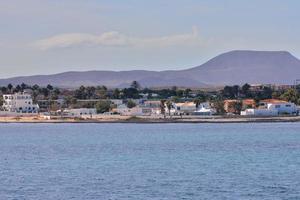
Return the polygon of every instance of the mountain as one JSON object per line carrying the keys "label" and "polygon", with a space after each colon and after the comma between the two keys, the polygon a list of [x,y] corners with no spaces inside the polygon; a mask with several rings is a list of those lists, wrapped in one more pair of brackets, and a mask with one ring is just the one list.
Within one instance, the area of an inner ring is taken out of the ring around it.
{"label": "mountain", "polygon": [[200,66],[186,70],[180,73],[184,73],[192,79],[198,79],[207,84],[212,85],[222,85],[227,84],[227,85],[248,83],[257,84],[263,83],[278,84],[293,84],[294,80],[300,79],[300,60],[295,57],[288,52],[284,51],[233,51],[219,55]]}
{"label": "mountain", "polygon": [[51,84],[56,86],[69,87],[77,87],[81,85],[105,85],[109,87],[128,87],[133,80],[137,81],[143,86],[151,87],[158,86],[181,86],[192,87],[215,86],[241,84],[247,83],[254,84],[264,83],[267,84],[292,84],[296,79],[300,79],[300,61],[288,52],[284,51],[232,51],[220,55],[197,67],[184,70],[162,71],[148,71],[144,70],[122,71],[118,72],[114,71],[97,71],[75,72],[68,72],[51,75],[41,75],[20,77],[16,77],[5,79],[0,79],[0,85],[6,85],[10,83],[14,85],[24,83],[32,85],[35,84],[44,85]]}

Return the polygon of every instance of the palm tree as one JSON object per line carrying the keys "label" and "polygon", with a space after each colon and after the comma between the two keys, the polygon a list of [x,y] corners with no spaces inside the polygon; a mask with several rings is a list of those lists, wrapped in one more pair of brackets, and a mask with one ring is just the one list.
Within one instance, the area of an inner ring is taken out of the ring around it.
{"label": "palm tree", "polygon": [[134,81],[132,82],[130,87],[136,89],[137,90],[141,89],[141,88],[140,84],[136,81]]}
{"label": "palm tree", "polygon": [[8,87],[9,92],[12,93],[13,84],[12,86],[12,84],[8,84],[7,89]]}
{"label": "palm tree", "polygon": [[166,103],[166,107],[167,106],[170,118],[171,118],[171,115],[172,103],[169,99]]}
{"label": "palm tree", "polygon": [[164,116],[164,118],[166,118],[165,111],[165,106],[166,100],[162,99],[160,101],[160,106],[161,112]]}
{"label": "palm tree", "polygon": [[199,105],[204,102],[203,99],[197,98],[196,97],[193,101],[196,106],[197,110],[199,106]]}

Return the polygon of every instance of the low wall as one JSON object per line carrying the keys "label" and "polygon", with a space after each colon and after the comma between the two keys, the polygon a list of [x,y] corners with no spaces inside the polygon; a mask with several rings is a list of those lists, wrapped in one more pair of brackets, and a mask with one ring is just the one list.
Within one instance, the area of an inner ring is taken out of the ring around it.
{"label": "low wall", "polygon": [[0,116],[3,117],[16,117],[27,116],[25,117],[34,116],[38,116],[38,113],[20,113],[5,111],[0,111]]}

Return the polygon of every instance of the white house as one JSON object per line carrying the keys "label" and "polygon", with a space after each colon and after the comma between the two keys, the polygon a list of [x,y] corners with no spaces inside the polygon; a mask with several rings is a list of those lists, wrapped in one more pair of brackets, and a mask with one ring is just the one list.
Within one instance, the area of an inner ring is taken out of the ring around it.
{"label": "white house", "polygon": [[269,103],[267,104],[267,108],[270,110],[277,110],[278,112],[278,114],[284,114],[293,115],[297,114],[297,107],[294,103],[288,102],[284,102],[280,103]]}
{"label": "white house", "polygon": [[122,105],[123,104],[123,100],[119,99],[110,99],[111,102],[117,106]]}
{"label": "white house", "polygon": [[3,95],[3,99],[4,101],[3,106],[2,106],[4,111],[6,111],[10,113],[38,113],[39,109],[39,108],[38,104],[33,104],[32,96],[26,93],[14,93],[16,94]]}
{"label": "white house", "polygon": [[187,114],[191,114],[195,112],[196,110],[196,104],[193,102],[186,102],[184,103],[178,103],[174,104],[174,108],[176,113]]}
{"label": "white house", "polygon": [[129,115],[130,113],[130,108],[127,107],[127,105],[123,104],[119,105],[118,104],[117,108],[113,109],[113,111],[114,111],[121,114],[122,115]]}
{"label": "white house", "polygon": [[196,111],[194,111],[194,115],[212,115],[216,113],[216,110],[212,108],[211,107],[209,103],[207,102],[203,103],[201,103],[198,107]]}
{"label": "white house", "polygon": [[159,101],[145,101],[143,105],[141,106],[144,108],[150,109],[151,111],[151,115],[160,115],[161,113],[161,102]]}
{"label": "white house", "polygon": [[246,109],[245,111],[241,111],[241,115],[244,116],[276,116],[278,115],[278,111],[277,110],[265,109],[261,108],[259,109]]}
{"label": "white house", "polygon": [[298,113],[298,109],[296,105],[293,103],[279,100],[273,99],[269,99],[265,100],[262,100],[260,103],[260,107],[256,109],[246,109],[246,110],[241,112],[241,115],[249,115],[264,116],[268,116],[285,115],[283,114],[290,115],[295,115]]}
{"label": "white house", "polygon": [[63,116],[72,117],[92,117],[92,116],[97,114],[97,112],[95,108],[81,108],[77,109],[68,109],[63,111]]}

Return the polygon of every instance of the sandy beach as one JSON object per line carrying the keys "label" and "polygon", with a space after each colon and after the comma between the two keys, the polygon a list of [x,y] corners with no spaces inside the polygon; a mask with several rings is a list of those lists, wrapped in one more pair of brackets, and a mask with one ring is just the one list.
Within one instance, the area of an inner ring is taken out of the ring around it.
{"label": "sandy beach", "polygon": [[107,116],[99,116],[92,118],[69,118],[53,117],[50,119],[45,119],[39,116],[28,116],[12,117],[8,117],[0,116],[0,123],[249,123],[272,122],[300,122],[300,116],[287,116],[265,117],[251,117],[229,116],[210,116],[206,117],[194,116],[185,116],[181,117],[177,116],[173,116],[172,118],[167,117],[165,118],[161,116],[142,116],[136,117],[115,115]]}

